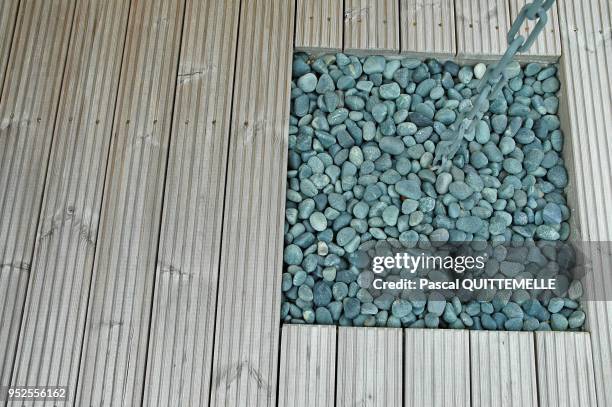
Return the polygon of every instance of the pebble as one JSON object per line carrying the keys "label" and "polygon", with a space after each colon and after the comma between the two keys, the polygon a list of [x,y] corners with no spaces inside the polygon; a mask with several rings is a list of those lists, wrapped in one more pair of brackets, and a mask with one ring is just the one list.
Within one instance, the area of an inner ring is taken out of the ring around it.
{"label": "pebble", "polygon": [[409,315],[412,311],[412,304],[408,301],[404,299],[398,299],[393,302],[391,310],[393,316],[399,318],[403,318]]}
{"label": "pebble", "polygon": [[566,331],[569,325],[568,319],[563,315],[559,313],[556,313],[551,316],[551,326],[552,330],[557,331]]}
{"label": "pebble", "polygon": [[520,161],[514,158],[508,158],[503,161],[503,166],[504,170],[510,174],[514,175],[518,174],[523,170],[522,165]]}
{"label": "pebble", "polygon": [[313,290],[313,301],[316,306],[326,306],[331,302],[332,298],[332,291],[330,287],[326,282],[320,281],[314,285]]}
{"label": "pebble", "polygon": [[463,181],[452,182],[449,186],[449,191],[453,196],[459,200],[464,200],[471,196],[473,192],[472,188]]}
{"label": "pebble", "polygon": [[324,231],[327,227],[327,219],[323,213],[319,212],[315,212],[310,215],[309,220],[310,224],[314,230],[319,231],[319,232]]}
{"label": "pebble", "polygon": [[400,86],[396,83],[389,83],[391,84],[386,84],[381,86],[379,89],[379,94],[381,98],[386,99],[395,99],[399,97],[401,91]]}
{"label": "pebble", "polygon": [[478,63],[474,68],[474,76],[479,80],[483,78],[485,74],[487,68],[485,64],[481,63]]}
{"label": "pebble", "polygon": [[370,56],[365,59],[363,66],[363,72],[368,75],[376,73],[383,73],[385,68],[386,62],[385,58],[382,56]]}
{"label": "pebble", "polygon": [[388,112],[387,108],[383,103],[379,103],[374,106],[373,106],[371,114],[377,123],[381,123],[386,119]]}
{"label": "pebble", "polygon": [[401,139],[394,137],[382,137],[379,143],[379,146],[382,151],[394,155],[399,155],[404,152],[405,146]]}
{"label": "pebble", "polygon": [[559,240],[560,235],[558,231],[553,227],[549,225],[539,225],[536,229],[535,235],[540,239],[544,240],[553,241]]}
{"label": "pebble", "polygon": [[397,193],[405,197],[416,200],[420,199],[422,195],[422,192],[419,184],[415,181],[408,180],[404,180],[395,184],[395,189]]}
{"label": "pebble", "polygon": [[383,210],[382,214],[382,218],[386,224],[386,225],[391,226],[395,226],[397,222],[400,211],[400,209],[395,206],[388,206]]}
{"label": "pebble", "polygon": [[333,80],[329,74],[325,73],[319,77],[319,78],[315,89],[318,94],[324,94],[328,92],[333,92],[335,89],[335,84]]}
{"label": "pebble", "polygon": [[542,90],[546,93],[555,93],[559,90],[560,86],[560,84],[559,80],[555,77],[550,77],[542,82]]}
{"label": "pebble", "polygon": [[289,265],[299,265],[302,261],[303,257],[303,253],[300,247],[293,244],[286,247],[284,251],[284,262]]}
{"label": "pebble", "polygon": [[355,298],[345,298],[343,301],[343,308],[344,316],[349,319],[353,319],[359,315],[361,308],[361,304],[359,300]]}
{"label": "pebble", "polygon": [[523,327],[523,319],[521,318],[509,318],[504,324],[504,328],[509,331],[520,331]]}
{"label": "pebble", "polygon": [[518,318],[522,319],[524,314],[523,315],[523,311],[519,305],[513,302],[509,302],[506,306],[504,306],[503,310],[504,316],[505,314],[508,319]]}
{"label": "pebble", "polygon": [[434,293],[429,296],[427,307],[428,312],[438,317],[442,315],[445,309],[446,305],[446,301],[442,294]]}
{"label": "pebble", "polygon": [[331,313],[328,309],[323,307],[320,307],[316,309],[315,314],[315,319],[318,324],[325,325],[332,325],[334,321],[334,320]]}
{"label": "pebble", "polygon": [[526,77],[532,77],[538,74],[542,69],[541,65],[537,63],[529,63],[525,68],[524,72]]}
{"label": "pebble", "polygon": [[558,313],[562,310],[564,306],[564,302],[563,298],[553,298],[549,301],[548,308],[549,312],[554,313],[552,314]]}
{"label": "pebble", "polygon": [[582,283],[578,280],[574,280],[570,285],[570,286],[568,290],[568,295],[570,299],[575,301],[580,299],[582,297],[583,293],[583,288]]}
{"label": "pebble", "polygon": [[562,215],[560,206],[555,203],[550,202],[546,204],[542,211],[542,219],[545,223],[550,224],[560,224],[562,221]]}
{"label": "pebble", "polygon": [[298,79],[297,83],[299,88],[305,93],[309,93],[314,91],[316,88],[318,81],[317,76],[313,73],[307,73]]}
{"label": "pebble", "polygon": [[442,195],[446,194],[452,181],[452,175],[448,173],[443,173],[439,175],[438,176],[435,184],[436,192]]}
{"label": "pebble", "polygon": [[573,313],[569,315],[568,322],[569,328],[574,329],[579,328],[583,326],[586,318],[586,316],[584,312],[580,310],[572,312]]}
{"label": "pebble", "polygon": [[349,227],[345,227],[339,231],[336,237],[336,242],[337,240],[338,245],[342,246],[342,247],[347,245],[349,243],[354,239],[356,235],[356,231],[353,228]]}
{"label": "pebble", "polygon": [[546,177],[548,181],[550,181],[555,187],[560,188],[564,188],[567,186],[568,180],[567,172],[565,168],[559,165],[556,165],[548,170]]}

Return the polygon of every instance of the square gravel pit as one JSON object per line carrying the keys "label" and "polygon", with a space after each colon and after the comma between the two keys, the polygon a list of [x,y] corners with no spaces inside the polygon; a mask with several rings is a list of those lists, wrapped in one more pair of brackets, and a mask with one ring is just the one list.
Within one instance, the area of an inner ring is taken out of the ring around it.
{"label": "square gravel pit", "polygon": [[[457,144],[450,142],[456,133],[452,128],[459,114],[471,109],[476,87],[488,68],[483,64],[459,66],[456,62],[380,56],[359,57],[342,54],[315,56],[296,52],[293,60],[281,318],[283,322],[327,325],[502,330],[582,330],[586,316],[581,306],[582,284],[565,259],[574,257],[569,247],[571,212],[567,203],[568,172],[563,157],[564,141],[559,115],[559,82],[557,65],[511,63],[506,71],[509,81],[469,133]],[[540,285],[493,286],[470,291],[464,285],[466,280],[542,281]],[[420,268],[397,264],[374,272],[375,258],[404,256],[423,259]],[[457,269],[458,259],[465,258],[483,258],[484,266],[473,264]],[[398,285],[381,287],[380,281],[395,283],[413,280],[419,289]],[[428,258],[437,256],[447,263],[433,261],[424,265]],[[448,145],[457,146],[455,154],[448,152]],[[433,283],[420,286],[422,279]],[[554,287],[543,282],[555,280]]]}

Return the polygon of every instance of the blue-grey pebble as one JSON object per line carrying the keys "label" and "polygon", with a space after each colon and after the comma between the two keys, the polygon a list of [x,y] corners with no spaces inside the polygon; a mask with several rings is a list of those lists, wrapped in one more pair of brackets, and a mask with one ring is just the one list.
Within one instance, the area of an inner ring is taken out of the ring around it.
{"label": "blue-grey pebble", "polygon": [[339,245],[343,247],[345,246],[356,236],[356,232],[353,228],[349,227],[344,227],[346,228],[343,228],[339,231],[338,232],[336,236],[336,240],[338,244]]}
{"label": "blue-grey pebble", "polygon": [[427,308],[428,312],[434,315],[438,316],[442,315],[446,306],[446,301],[442,295],[437,293],[430,294],[428,299]]}
{"label": "blue-grey pebble", "polygon": [[331,325],[335,322],[334,321],[332,314],[327,308],[323,307],[318,307],[315,311],[315,319],[317,324],[326,325]]}
{"label": "blue-grey pebble", "polygon": [[323,213],[319,212],[315,212],[310,215],[309,220],[310,224],[314,230],[321,232],[327,228],[327,219]]}
{"label": "blue-grey pebble", "polygon": [[379,87],[379,94],[382,99],[395,99],[399,97],[401,92],[400,86],[397,83],[393,82],[394,83],[385,84]]}
{"label": "blue-grey pebble", "polygon": [[394,137],[382,137],[379,143],[379,146],[382,151],[393,155],[397,155],[401,154],[404,150],[405,146],[401,139]]}
{"label": "blue-grey pebble", "polygon": [[285,248],[284,253],[284,262],[289,265],[298,265],[302,262],[303,258],[303,253],[300,247],[294,244],[291,244]]}
{"label": "blue-grey pebble", "polygon": [[313,92],[316,88],[316,86],[318,82],[316,75],[313,73],[307,73],[299,78],[297,82],[298,87],[304,92],[307,93]]}
{"label": "blue-grey pebble", "polygon": [[343,299],[343,306],[344,316],[349,319],[353,319],[358,316],[361,310],[361,305],[360,301],[355,298],[348,297]]}
{"label": "blue-grey pebble", "polygon": [[564,331],[568,329],[569,325],[568,319],[562,314],[558,313],[554,313],[551,317],[551,326],[552,330],[559,331]]}
{"label": "blue-grey pebble", "polygon": [[383,73],[385,68],[386,62],[385,58],[382,56],[370,56],[365,59],[363,66],[363,72],[368,75],[376,73]]}
{"label": "blue-grey pebble", "polygon": [[322,281],[320,281],[314,285],[313,290],[313,301],[316,306],[327,306],[331,302],[332,298],[332,290],[328,284]]}
{"label": "blue-grey pebble", "polygon": [[420,199],[422,195],[421,187],[417,181],[409,180],[404,180],[395,184],[395,189],[397,193],[405,197],[416,200]]}

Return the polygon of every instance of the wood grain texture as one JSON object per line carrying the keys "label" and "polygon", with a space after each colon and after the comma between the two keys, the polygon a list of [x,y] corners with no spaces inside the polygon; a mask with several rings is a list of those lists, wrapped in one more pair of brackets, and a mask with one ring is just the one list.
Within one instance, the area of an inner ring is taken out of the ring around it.
{"label": "wood grain texture", "polygon": [[285,202],[291,67],[294,29],[294,3],[281,0],[255,0],[242,3],[241,9],[229,154],[215,334],[211,406],[276,406],[280,318],[280,286],[284,238],[283,231]]}
{"label": "wood grain texture", "polygon": [[612,54],[612,6],[608,0],[586,0],[578,2],[567,0],[558,0],[559,23],[563,53],[560,61],[562,90],[560,118],[566,141],[564,157],[570,176],[568,206],[572,209],[573,239],[591,242],[600,242],[588,254],[595,270],[586,287],[588,297],[597,301],[586,302],[587,328],[591,334],[591,339],[598,405],[603,406],[612,405],[612,276],[609,272],[612,268],[611,256],[612,250],[612,181],[612,143],[609,138],[612,133]]}
{"label": "wood grain texture", "polygon": [[465,330],[441,330],[407,329],[403,331],[405,336],[404,361],[404,407],[420,407],[424,406],[437,407],[453,406],[458,407],[470,407],[470,351],[469,332]]}
{"label": "wood grain texture", "polygon": [[344,47],[347,53],[364,54],[395,54],[400,51],[399,5],[397,0],[345,0],[344,25]]}
{"label": "wood grain texture", "polygon": [[535,363],[534,337],[533,333],[500,331],[470,331],[470,340],[472,406],[477,407],[497,406],[502,407],[514,407],[537,406],[538,402]]}
{"label": "wood grain texture", "polygon": [[343,47],[343,2],[336,0],[297,0],[296,7],[295,49],[299,50],[315,52],[334,52],[341,51]]}
{"label": "wood grain texture", "polygon": [[17,16],[20,0],[3,0],[0,4],[0,97],[1,97],[5,74],[11,49],[12,40],[17,19]]}
{"label": "wood grain texture", "polygon": [[495,59],[504,54],[507,48],[507,36],[510,26],[510,16],[508,0],[455,0],[456,27],[457,37],[457,58],[462,61],[473,62],[483,60],[490,60]]}
{"label": "wood grain texture", "polygon": [[434,57],[442,59],[454,58],[456,54],[455,21],[455,13],[454,0],[400,0],[401,53],[421,57]]}
{"label": "wood grain texture", "polygon": [[151,406],[207,405],[209,399],[217,290],[227,155],[228,147],[240,1],[188,0],[186,6],[173,120],[156,277],[152,321],[149,345],[144,405]]}
{"label": "wood grain texture", "polygon": [[337,327],[331,326],[283,325],[282,330],[281,349],[279,379],[279,406],[312,407],[333,407],[336,383]]}
{"label": "wood grain texture", "polygon": [[74,10],[74,2],[66,0],[51,0],[47,1],[23,0],[20,6],[6,73],[7,77],[0,100],[0,328],[0,386],[9,384],[11,375],[36,238],[36,232],[59,99]]}
{"label": "wood grain texture", "polygon": [[[555,3],[548,13],[548,21],[543,31],[540,33],[528,52],[517,54],[517,60],[522,61],[529,61],[556,62],[561,55],[561,47],[557,6]],[[510,8],[510,22],[514,22],[522,8],[531,1],[525,0],[509,0]],[[526,38],[529,36],[536,24],[536,21],[527,20],[519,32],[522,35]]]}
{"label": "wood grain texture", "polygon": [[339,327],[338,336],[337,372],[336,385],[336,406],[378,406],[383,407],[403,405],[402,397],[403,375],[402,367],[403,359],[402,329],[386,328],[355,328]]}
{"label": "wood grain texture", "polygon": [[96,405],[129,406],[140,405],[143,393],[149,326],[159,235],[166,164],[184,9],[184,1],[166,0],[135,1],[130,11],[127,34],[113,129],[113,136],[106,173],[99,239],[96,249],[92,286],[90,295],[76,401],[76,405]]}
{"label": "wood grain texture", "polygon": [[[32,266],[12,385],[49,386],[60,384],[76,390],[82,341],[100,210],[106,163],[111,136],[112,125],[129,5],[124,0],[86,0],[78,3],[75,13],[73,33],[68,54],[65,78],[60,97],[59,109],[39,225],[37,243]],[[75,392],[68,393],[68,404],[73,405]]]}
{"label": "wood grain texture", "polygon": [[536,347],[539,402],[539,406],[578,407],[597,407],[590,337],[589,333],[553,332],[536,332]]}

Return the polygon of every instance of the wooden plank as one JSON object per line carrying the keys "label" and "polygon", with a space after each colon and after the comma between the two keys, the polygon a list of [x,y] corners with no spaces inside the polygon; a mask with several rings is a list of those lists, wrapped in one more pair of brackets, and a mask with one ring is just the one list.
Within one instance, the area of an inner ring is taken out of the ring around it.
{"label": "wooden plank", "polygon": [[470,407],[470,353],[469,332],[465,330],[441,330],[407,329],[403,332],[405,336],[404,365],[406,370],[404,374],[404,407],[438,406],[443,407],[449,406],[463,407]]}
{"label": "wooden plank", "polygon": [[149,345],[144,405],[149,406],[207,405],[209,400],[216,303],[225,181],[240,1],[187,0],[179,65],[178,83],[172,128],[168,174],[166,184]]}
{"label": "wooden plank", "polygon": [[[62,89],[56,126],[38,231],[38,236],[20,334],[15,366],[12,381],[13,385],[50,386],[60,384],[76,390],[83,333],[102,194],[122,53],[122,44],[125,36],[129,3],[122,0],[91,0],[77,4],[74,28],[67,59],[68,69]],[[74,403],[75,392],[68,392],[68,403]]]}
{"label": "wooden plank", "polygon": [[36,232],[59,97],[70,35],[74,6],[73,1],[55,0],[43,1],[23,0],[19,9],[18,22],[11,47],[6,77],[11,79],[5,82],[0,99],[0,205],[0,327],[0,386],[8,384],[11,376],[36,236]]}
{"label": "wooden plank", "polygon": [[280,370],[279,375],[279,406],[312,407],[333,407],[335,393],[337,328],[332,326],[284,325],[282,329]]}
{"label": "wooden plank", "polygon": [[597,407],[593,367],[593,360],[591,350],[590,335],[586,333],[554,332],[536,332],[536,344],[539,399],[540,406],[577,407]]}
{"label": "wooden plank", "polygon": [[473,62],[484,60],[493,60],[504,54],[507,48],[507,33],[510,27],[510,14],[508,0],[455,0],[455,7],[457,31],[457,57],[460,61]]}
{"label": "wooden plank", "polygon": [[345,0],[344,27],[344,46],[347,53],[360,54],[396,54],[400,51],[399,8],[397,0]]}
{"label": "wooden plank", "polygon": [[[80,2],[76,11],[74,30],[67,59],[69,67],[62,90],[56,127],[38,234],[37,247],[31,269],[31,275],[20,338],[13,383],[40,385],[44,383],[75,383],[86,307],[103,183],[122,52],[122,48],[117,46],[124,38],[129,4],[122,1],[97,1]],[[96,25],[104,28],[99,31],[93,30]]]}
{"label": "wooden plank", "polygon": [[0,85],[0,96],[2,93],[2,89],[4,81],[4,76],[7,68],[16,21],[18,10],[20,0],[3,0],[0,4]]}
{"label": "wooden plank", "polygon": [[336,406],[402,406],[403,380],[403,347],[402,330],[390,328],[354,328],[340,327],[338,337]]}
{"label": "wooden plank", "polygon": [[289,109],[294,17],[294,3],[283,0],[255,0],[242,3],[240,16],[235,96],[233,104],[219,281],[214,353],[211,406],[276,406],[280,320],[281,279],[288,137]]}
{"label": "wooden plank", "polygon": [[334,0],[297,0],[296,11],[295,48],[299,50],[311,52],[334,52],[341,51],[343,47],[343,5],[342,1]]}
{"label": "wooden plank", "polygon": [[612,199],[612,144],[609,137],[612,132],[612,123],[609,119],[612,106],[612,6],[608,0],[587,0],[579,2],[565,0],[558,3],[560,33],[563,53],[560,61],[562,90],[560,119],[566,139],[564,159],[570,175],[570,183],[568,187],[568,207],[573,208],[572,229],[576,240],[599,243],[592,244],[589,257],[595,271],[585,290],[591,301],[584,304],[591,339],[598,405],[603,406],[612,405],[612,277],[609,272],[612,267],[610,255],[612,249]]}
{"label": "wooden plank", "polygon": [[94,265],[94,275],[91,288],[76,400],[76,405],[102,405],[125,406],[140,405],[142,400],[155,266],[158,244],[166,163],[184,9],[183,1],[166,0],[134,1],[130,13],[113,132],[109,161],[107,168],[99,236]]}
{"label": "wooden plank", "polygon": [[[539,35],[536,40],[527,53],[521,53],[517,54],[517,60],[522,61],[529,61],[556,62],[561,55],[561,44],[559,32],[559,24],[557,8],[555,3],[548,13],[548,21],[544,29]],[[521,9],[530,1],[524,0],[509,0],[510,8],[510,21],[514,22]],[[520,34],[527,38],[535,26],[536,21],[527,20],[524,24]]]}
{"label": "wooden plank", "polygon": [[486,406],[513,407],[538,406],[535,364],[534,337],[533,333],[500,331],[470,331],[470,346],[472,403],[473,407]]}
{"label": "wooden plank", "polygon": [[456,54],[455,21],[455,13],[454,0],[400,0],[400,7],[401,53],[423,58],[432,57],[443,59],[453,58]]}

